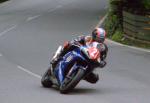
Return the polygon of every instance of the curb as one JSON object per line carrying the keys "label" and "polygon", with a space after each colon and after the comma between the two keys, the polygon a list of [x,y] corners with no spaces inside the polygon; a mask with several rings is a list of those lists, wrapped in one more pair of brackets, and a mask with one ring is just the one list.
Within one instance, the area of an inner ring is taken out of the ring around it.
{"label": "curb", "polygon": [[127,45],[119,43],[120,42],[116,42],[109,39],[106,39],[107,41],[116,45],[118,45],[123,47],[127,47],[128,48],[137,50],[150,53],[150,50],[149,49],[145,49],[137,47]]}

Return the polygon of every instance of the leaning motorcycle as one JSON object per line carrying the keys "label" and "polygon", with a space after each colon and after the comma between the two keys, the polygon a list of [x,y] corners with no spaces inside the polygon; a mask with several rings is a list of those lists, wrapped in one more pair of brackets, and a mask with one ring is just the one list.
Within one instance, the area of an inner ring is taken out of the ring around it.
{"label": "leaning motorcycle", "polygon": [[92,45],[81,46],[75,45],[74,44],[75,48],[67,53],[61,58],[57,64],[54,69],[50,69],[52,68],[52,64],[49,68],[45,73],[42,78],[41,80],[41,84],[45,87],[57,87],[60,91],[60,93],[67,93],[74,88],[75,88],[76,85],[90,73],[95,69],[90,67],[92,67],[96,64],[100,63],[100,53],[97,47]]}

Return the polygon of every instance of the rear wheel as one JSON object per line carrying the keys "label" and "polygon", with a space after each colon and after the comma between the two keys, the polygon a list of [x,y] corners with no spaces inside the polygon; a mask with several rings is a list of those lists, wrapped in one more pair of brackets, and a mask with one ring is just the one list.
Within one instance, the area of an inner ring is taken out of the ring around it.
{"label": "rear wheel", "polygon": [[47,87],[47,88],[52,86],[52,81],[50,79],[50,67],[44,74],[42,77],[41,82],[41,83],[43,87]]}
{"label": "rear wheel", "polygon": [[85,73],[86,72],[82,69],[78,69],[77,73],[75,74],[70,78],[66,77],[64,80],[63,84],[60,86],[60,93],[66,94],[67,93],[75,87],[83,77]]}

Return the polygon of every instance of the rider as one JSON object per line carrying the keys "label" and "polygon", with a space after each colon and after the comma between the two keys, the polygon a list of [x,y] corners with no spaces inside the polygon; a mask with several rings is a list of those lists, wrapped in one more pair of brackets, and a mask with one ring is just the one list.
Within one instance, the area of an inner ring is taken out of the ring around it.
{"label": "rider", "polygon": [[[104,29],[102,28],[95,28],[90,36],[80,36],[76,39],[73,40],[69,42],[65,42],[63,47],[59,48],[53,57],[51,61],[52,67],[54,67],[57,63],[61,57],[64,57],[62,56],[66,54],[66,53],[74,48],[72,45],[74,44],[79,45],[85,45],[89,44],[93,42],[98,42],[100,45],[100,47],[98,48],[101,54],[101,58],[100,56],[101,61],[98,66],[102,68],[106,65],[105,58],[106,58],[108,49],[105,43],[104,42],[106,37],[106,33]],[[83,79],[91,83],[96,83],[99,79],[99,78],[98,74],[96,74],[92,72],[92,73],[89,74]]]}

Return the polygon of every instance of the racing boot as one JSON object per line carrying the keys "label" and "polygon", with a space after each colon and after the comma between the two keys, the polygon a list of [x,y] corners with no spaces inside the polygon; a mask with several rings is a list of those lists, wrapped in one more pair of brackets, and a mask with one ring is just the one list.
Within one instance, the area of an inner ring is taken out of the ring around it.
{"label": "racing boot", "polygon": [[88,82],[92,83],[93,84],[98,83],[96,82],[100,79],[99,78],[98,74],[96,74],[92,72],[93,73],[88,74],[84,79],[85,80]]}

